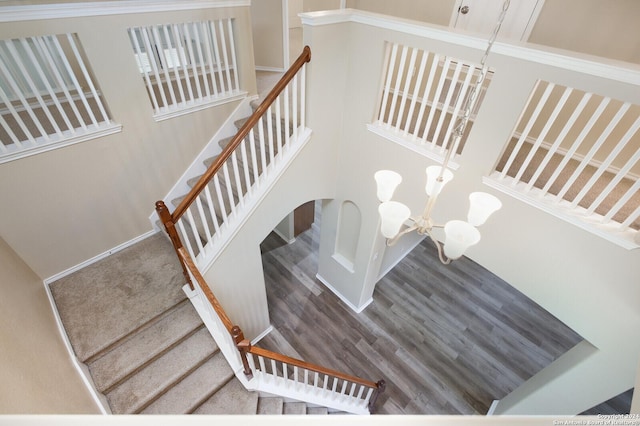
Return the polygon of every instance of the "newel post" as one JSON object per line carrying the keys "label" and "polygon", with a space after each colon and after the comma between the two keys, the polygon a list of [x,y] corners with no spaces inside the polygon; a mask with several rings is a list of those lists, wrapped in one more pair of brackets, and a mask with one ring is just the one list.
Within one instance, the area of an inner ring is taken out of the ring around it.
{"label": "newel post", "polygon": [[386,382],[383,380],[381,380],[376,383],[377,387],[374,391],[369,401],[368,408],[370,413],[373,414],[375,410],[375,405],[380,394],[384,392],[386,388]]}
{"label": "newel post", "polygon": [[247,354],[251,349],[251,345],[250,341],[246,340],[240,327],[236,325],[232,329],[232,336],[237,347],[240,353],[241,358],[244,369],[244,373],[250,380],[253,376],[251,369],[248,362]]}
{"label": "newel post", "polygon": [[162,222],[175,250],[183,270],[183,275],[191,290],[195,290],[191,278],[183,261],[179,254],[178,250],[183,247],[183,246],[170,213],[164,202],[161,200],[155,204],[157,214]]}

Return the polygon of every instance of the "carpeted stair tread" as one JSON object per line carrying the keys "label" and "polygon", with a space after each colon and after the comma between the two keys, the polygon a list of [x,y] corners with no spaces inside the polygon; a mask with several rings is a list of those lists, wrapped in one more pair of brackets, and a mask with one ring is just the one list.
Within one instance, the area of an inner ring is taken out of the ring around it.
{"label": "carpeted stair tread", "polygon": [[161,395],[170,387],[189,374],[216,351],[217,346],[206,328],[202,328],[175,347],[106,394],[113,413],[120,414],[130,414],[135,413],[143,409]]}
{"label": "carpeted stair tread", "polygon": [[282,415],[283,413],[284,399],[280,397],[260,397],[258,401],[257,414],[264,415]]}
{"label": "carpeted stair tread", "polygon": [[283,408],[283,414],[288,415],[306,415],[307,411],[307,407],[306,403],[302,402],[285,402]]}
{"label": "carpeted stair tread", "polygon": [[104,259],[52,283],[50,288],[63,324],[78,358],[83,362],[107,348],[186,298],[180,287],[185,283],[181,267],[170,242],[162,234],[158,233]]}
{"label": "carpeted stair tread", "polygon": [[306,415],[327,415],[329,410],[325,407],[307,407]]}
{"label": "carpeted stair tread", "polygon": [[258,401],[258,393],[247,391],[237,378],[234,377],[224,386],[197,409],[192,414],[256,414]]}
{"label": "carpeted stair tread", "polygon": [[188,414],[194,410],[229,381],[234,375],[232,370],[228,364],[222,353],[218,351],[202,365],[143,410],[140,414]]}
{"label": "carpeted stair tread", "polygon": [[184,300],[166,312],[144,328],[120,342],[115,348],[88,364],[89,369],[98,390],[104,392],[141,367],[148,363],[197,329],[202,325],[202,321],[193,306],[188,300]]}

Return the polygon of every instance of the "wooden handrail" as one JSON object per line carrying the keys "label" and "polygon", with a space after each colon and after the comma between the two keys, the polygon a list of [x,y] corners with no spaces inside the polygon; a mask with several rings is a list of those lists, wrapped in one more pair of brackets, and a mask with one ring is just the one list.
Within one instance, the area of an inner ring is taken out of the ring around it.
{"label": "wooden handrail", "polygon": [[301,54],[286,72],[238,132],[192,188],[191,190],[176,208],[172,214],[173,222],[177,221],[186,211],[204,189],[212,178],[229,158],[235,150],[249,133],[251,129],[255,126],[284,89],[302,67],[303,65],[311,60],[311,51],[309,46],[305,46]]}
{"label": "wooden handrail", "polygon": [[234,326],[219,302],[207,284],[204,278],[185,249],[182,247],[177,250],[180,258],[196,280],[209,302],[220,318],[228,332],[233,336],[234,330]]}
{"label": "wooden handrail", "polygon": [[156,202],[156,209],[170,237],[183,268],[183,272],[192,290],[194,287],[190,277],[193,277],[232,338],[240,354],[245,374],[250,380],[252,373],[247,357],[248,353],[263,357],[364,386],[374,390],[369,403],[369,410],[373,413],[373,406],[380,393],[384,391],[385,385],[384,381],[374,382],[320,366],[251,345],[250,341],[246,340],[240,327],[233,324],[210,288],[189,254],[182,244],[179,236],[175,228],[175,224],[187,210],[215,175],[274,102],[305,63],[311,60],[311,52],[309,47],[305,46],[302,53],[275,86],[221,153],[200,178],[187,195],[171,214],[163,201]]}
{"label": "wooden handrail", "polygon": [[244,338],[243,332],[239,326],[233,324],[217,299],[209,287],[190,256],[184,247],[180,247],[177,252],[183,264],[193,276],[209,302],[233,339],[237,349],[239,351],[245,374],[249,380],[253,375],[247,357],[248,353],[295,366],[357,384],[373,389],[374,391],[369,402],[368,410],[373,413],[376,400],[385,389],[385,383],[383,379],[377,382],[371,381],[337,371],[264,349],[252,345],[250,341]]}
{"label": "wooden handrail", "polygon": [[249,353],[282,362],[291,365],[299,367],[319,373],[327,375],[375,389],[378,389],[378,383],[353,376],[334,370],[310,363],[261,348],[253,346],[251,346],[248,351]]}

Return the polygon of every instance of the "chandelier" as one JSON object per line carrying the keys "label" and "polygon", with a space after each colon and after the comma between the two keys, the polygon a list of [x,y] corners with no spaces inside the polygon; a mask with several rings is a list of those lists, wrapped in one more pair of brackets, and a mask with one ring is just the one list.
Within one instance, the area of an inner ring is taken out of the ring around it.
{"label": "chandelier", "polygon": [[[443,224],[438,224],[433,221],[431,214],[438,196],[444,187],[453,177],[453,173],[448,167],[452,154],[456,151],[469,120],[476,98],[488,71],[485,63],[506,14],[510,1],[506,0],[498,20],[481,61],[481,71],[464,102],[462,112],[457,119],[444,160],[440,166],[430,166],[426,168],[427,179],[425,189],[428,198],[422,216],[412,216],[409,207],[391,199],[395,190],[402,180],[401,174],[390,170],[379,170],[374,176],[377,186],[377,196],[381,203],[378,209],[381,219],[381,233],[387,240],[387,245],[392,246],[403,236],[414,231],[421,235],[428,235],[437,247],[440,260],[443,264],[447,264],[463,255],[467,249],[480,241],[480,233],[477,228],[485,222],[491,214],[500,209],[502,204],[498,198],[490,194],[482,192],[474,192],[469,195],[470,204],[466,220],[451,220]],[[445,236],[444,247],[434,236],[432,232],[434,228],[443,228]],[[408,227],[401,231],[402,225],[409,221]]]}

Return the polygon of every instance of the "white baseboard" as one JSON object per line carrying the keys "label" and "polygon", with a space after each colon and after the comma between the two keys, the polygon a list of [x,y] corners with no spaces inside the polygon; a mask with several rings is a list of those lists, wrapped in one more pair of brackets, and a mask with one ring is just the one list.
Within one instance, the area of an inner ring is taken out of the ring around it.
{"label": "white baseboard", "polygon": [[260,66],[256,66],[255,69],[256,71],[275,72],[285,72],[288,70],[284,68],[270,67]]}
{"label": "white baseboard", "polygon": [[255,338],[251,341],[252,346],[253,345],[257,344],[260,340],[269,334],[274,329],[272,325],[270,325],[270,326]]}
{"label": "white baseboard", "polygon": [[157,231],[150,231],[133,239],[123,243],[115,247],[50,277],[43,280],[44,287],[53,313],[58,330],[71,359],[72,363],[78,372],[94,401],[100,410],[101,414],[111,414],[110,408],[105,396],[100,393],[97,389],[86,366],[77,357],[72,347],[71,343],[64,327],[50,289],[50,284],[62,278],[82,269],[107,257],[113,254],[131,246],[155,234]]}
{"label": "white baseboard", "polygon": [[67,350],[71,361],[81,378],[92,398],[103,415],[112,414],[106,397],[98,391],[87,367],[77,357],[72,347],[71,343],[62,323],[59,312],[55,303],[48,283],[45,282],[44,285],[46,294],[47,294],[59,333]]}
{"label": "white baseboard", "polygon": [[277,228],[274,228],[273,232],[277,235],[287,244],[291,244],[296,241],[296,239],[295,237],[290,239],[286,238]]}
{"label": "white baseboard", "polygon": [[405,253],[400,256],[396,259],[396,261],[391,264],[384,270],[380,272],[379,273],[378,277],[376,282],[380,281],[383,277],[399,264],[406,256],[407,255],[417,247],[426,237],[422,237],[424,238],[419,238],[415,243],[410,246],[410,248],[405,251]]}
{"label": "white baseboard", "polygon": [[486,415],[488,416],[492,416],[494,413],[497,407],[500,400],[493,400],[493,401]]}
{"label": "white baseboard", "polygon": [[326,280],[321,276],[317,273],[316,278],[320,281],[351,309],[357,313],[361,313],[367,306],[373,302],[373,298],[371,298],[365,302],[362,306],[358,307],[355,306],[340,293]]}
{"label": "white baseboard", "polygon": [[131,246],[157,233],[159,231],[152,230],[133,239],[125,242],[117,246],[98,255],[84,261],[72,267],[62,271],[54,275],[43,280],[43,282],[47,285],[84,268],[113,254]]}

